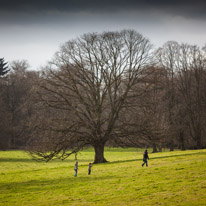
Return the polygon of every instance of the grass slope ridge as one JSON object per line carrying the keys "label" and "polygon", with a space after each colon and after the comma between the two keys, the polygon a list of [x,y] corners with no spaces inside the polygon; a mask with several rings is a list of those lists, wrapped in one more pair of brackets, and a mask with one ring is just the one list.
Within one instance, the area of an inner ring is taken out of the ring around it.
{"label": "grass slope ridge", "polygon": [[20,205],[24,206],[39,205],[99,205],[166,205],[170,206],[179,205],[190,205],[195,206],[206,205],[206,150],[180,151],[150,154],[149,167],[141,167],[142,159],[142,152],[134,149],[114,149],[106,148],[105,156],[110,162],[93,166],[91,176],[87,176],[87,167],[89,162],[92,162],[94,153],[91,149],[83,151],[78,155],[79,167],[78,177],[74,179],[74,155],[64,162],[57,160],[46,163],[33,161],[27,154],[21,151],[14,151],[0,152],[0,205],[5,206],[11,206]]}

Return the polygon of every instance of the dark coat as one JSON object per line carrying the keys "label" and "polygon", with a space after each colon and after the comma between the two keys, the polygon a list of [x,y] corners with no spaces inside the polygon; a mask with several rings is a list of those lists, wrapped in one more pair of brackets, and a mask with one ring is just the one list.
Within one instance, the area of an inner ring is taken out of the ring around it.
{"label": "dark coat", "polygon": [[144,152],[143,157],[143,159],[149,159],[148,152]]}

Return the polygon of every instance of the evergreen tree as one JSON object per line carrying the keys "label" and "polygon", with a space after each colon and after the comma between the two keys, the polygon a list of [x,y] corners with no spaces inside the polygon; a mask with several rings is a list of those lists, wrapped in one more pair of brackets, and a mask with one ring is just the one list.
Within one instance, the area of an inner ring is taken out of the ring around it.
{"label": "evergreen tree", "polygon": [[5,75],[5,74],[9,72],[8,65],[7,67],[8,62],[5,63],[4,60],[4,58],[0,58],[0,77]]}

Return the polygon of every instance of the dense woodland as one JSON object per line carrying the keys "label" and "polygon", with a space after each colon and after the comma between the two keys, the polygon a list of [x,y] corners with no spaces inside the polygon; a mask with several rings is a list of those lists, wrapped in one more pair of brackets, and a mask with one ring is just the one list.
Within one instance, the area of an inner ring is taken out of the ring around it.
{"label": "dense woodland", "polygon": [[22,149],[29,150],[35,158],[49,160],[55,157],[64,159],[72,153],[76,153],[85,147],[92,146],[95,150],[95,163],[106,161],[103,154],[104,146],[139,147],[152,147],[154,152],[160,151],[164,148],[170,148],[171,151],[175,149],[197,149],[206,148],[206,47],[200,48],[194,45],[182,44],[171,41],[164,44],[161,48],[154,50],[149,40],[135,31],[125,30],[120,32],[107,32],[100,34],[87,34],[75,40],[66,42],[55,55],[52,61],[40,71],[30,70],[27,61],[21,60],[8,63],[2,58],[0,64],[0,149]]}

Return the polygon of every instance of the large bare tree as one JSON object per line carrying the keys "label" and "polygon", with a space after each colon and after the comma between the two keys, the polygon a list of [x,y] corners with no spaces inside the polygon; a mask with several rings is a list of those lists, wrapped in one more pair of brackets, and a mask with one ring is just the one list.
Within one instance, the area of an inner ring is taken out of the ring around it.
{"label": "large bare tree", "polygon": [[95,151],[95,156],[94,163],[98,163],[105,162],[104,153],[104,147],[107,142],[112,141],[118,142],[122,137],[126,138],[128,134],[122,133],[123,129],[126,125],[121,122],[119,118],[120,112],[128,105],[128,101],[133,98],[133,88],[143,84],[144,70],[149,64],[151,52],[151,46],[150,41],[135,31],[131,30],[124,30],[119,32],[106,32],[99,34],[93,33],[84,35],[74,40],[66,42],[56,54],[54,59],[42,77],[38,88],[36,88],[38,95],[36,105],[41,116],[31,124],[33,128],[32,137],[30,143],[30,151],[35,158],[48,161],[54,158],[66,158],[71,154],[77,152],[87,145],[93,146]]}

